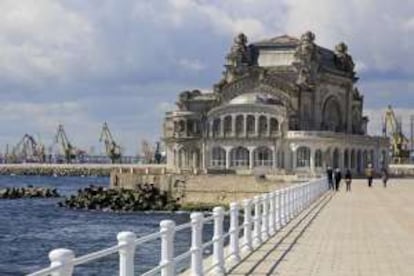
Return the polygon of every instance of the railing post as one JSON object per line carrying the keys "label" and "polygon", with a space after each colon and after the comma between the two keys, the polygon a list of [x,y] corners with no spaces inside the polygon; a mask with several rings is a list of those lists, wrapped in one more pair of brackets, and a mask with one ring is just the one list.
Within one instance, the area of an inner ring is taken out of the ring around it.
{"label": "railing post", "polygon": [[261,201],[260,196],[255,196],[254,199],[254,218],[253,237],[253,246],[255,247],[259,246],[262,242],[261,237],[261,220],[260,207],[260,203]]}
{"label": "railing post", "polygon": [[261,236],[263,242],[269,238],[269,195],[270,194],[266,193],[261,196],[262,202],[262,223]]}
{"label": "railing post", "polygon": [[276,231],[278,231],[281,227],[282,226],[281,223],[281,193],[279,190],[275,192],[275,199],[276,217],[275,221],[276,223]]}
{"label": "railing post", "polygon": [[291,189],[292,188],[288,187],[286,189],[286,205],[285,203],[286,207],[286,223],[290,221],[291,209],[291,205],[290,207],[291,201]]}
{"label": "railing post", "polygon": [[269,215],[269,224],[270,228],[269,231],[270,235],[271,235],[275,234],[276,230],[276,207],[275,203],[276,199],[276,195],[275,192],[271,192],[269,195],[270,204]]}
{"label": "railing post", "polygon": [[285,188],[280,191],[280,197],[281,203],[280,201],[281,212],[280,210],[281,216],[281,220],[280,222],[282,226],[286,225],[286,190]]}
{"label": "railing post", "polygon": [[238,203],[234,202],[230,204],[230,230],[229,228],[230,236],[230,249],[231,259],[234,263],[240,261],[239,246],[239,207]]}
{"label": "railing post", "polygon": [[251,210],[251,206],[252,200],[250,199],[245,199],[244,201],[243,199],[244,213],[244,219],[243,223],[244,231],[244,243],[246,247],[246,251],[248,252],[252,251],[253,247],[252,246],[252,223]]}
{"label": "railing post", "polygon": [[160,266],[164,266],[161,269],[161,276],[170,276],[175,275],[174,254],[174,244],[175,226],[175,222],[171,220],[163,220],[160,222],[161,242],[161,257]]}
{"label": "railing post", "polygon": [[214,223],[213,246],[213,265],[215,266],[214,270],[214,274],[217,275],[223,275],[225,272],[224,263],[224,259],[223,236],[223,227],[224,211],[223,207],[215,207],[213,210]]}
{"label": "railing post", "polygon": [[73,272],[74,265],[73,264],[73,260],[75,256],[73,251],[68,249],[61,248],[59,249],[55,249],[50,252],[49,255],[50,263],[51,261],[50,267],[63,266],[56,271],[51,273],[51,276],[71,276]]}
{"label": "railing post", "polygon": [[136,235],[132,232],[128,232],[124,231],[126,232],[121,232],[117,234],[118,245],[122,246],[124,247],[119,250],[119,275],[122,276],[133,276],[134,274],[134,267],[135,243]]}
{"label": "railing post", "polygon": [[203,219],[204,218],[203,213],[199,212],[195,212],[190,214],[192,228],[191,243],[191,274],[195,276],[202,276],[204,272],[203,271],[202,239]]}

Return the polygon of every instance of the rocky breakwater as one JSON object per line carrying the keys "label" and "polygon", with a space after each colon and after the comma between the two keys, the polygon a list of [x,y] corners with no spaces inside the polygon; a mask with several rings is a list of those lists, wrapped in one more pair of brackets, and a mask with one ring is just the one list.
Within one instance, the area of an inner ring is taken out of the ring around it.
{"label": "rocky breakwater", "polygon": [[78,167],[69,167],[49,166],[51,167],[41,166],[38,167],[34,166],[4,166],[0,168],[0,175],[32,175],[55,176],[109,176],[112,168],[106,167],[100,168]]}
{"label": "rocky breakwater", "polygon": [[60,196],[56,189],[53,189],[41,187],[32,187],[28,186],[30,187],[16,187],[0,189],[0,199],[10,199],[31,198],[47,198],[60,197]]}
{"label": "rocky breakwater", "polygon": [[137,211],[160,210],[168,210],[170,211],[177,210],[179,207],[176,200],[171,197],[167,192],[161,192],[158,188],[153,185],[144,184],[146,185],[138,185],[137,189],[111,189],[91,186],[84,189],[79,189],[77,195],[73,195],[67,198],[63,202],[59,202],[59,206],[74,209],[96,210],[113,211]]}

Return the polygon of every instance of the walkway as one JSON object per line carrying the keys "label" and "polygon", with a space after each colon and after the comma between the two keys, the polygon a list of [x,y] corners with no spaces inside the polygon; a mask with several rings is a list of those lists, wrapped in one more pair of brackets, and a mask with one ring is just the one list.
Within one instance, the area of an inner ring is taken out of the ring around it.
{"label": "walkway", "polygon": [[374,181],[374,187],[369,190],[364,180],[354,180],[351,193],[346,193],[343,186],[340,192],[327,195],[284,228],[268,242],[243,258],[242,262],[231,270],[229,275],[316,275],[320,276],[361,275],[414,275],[414,179],[392,179],[387,190],[382,187],[379,180]]}

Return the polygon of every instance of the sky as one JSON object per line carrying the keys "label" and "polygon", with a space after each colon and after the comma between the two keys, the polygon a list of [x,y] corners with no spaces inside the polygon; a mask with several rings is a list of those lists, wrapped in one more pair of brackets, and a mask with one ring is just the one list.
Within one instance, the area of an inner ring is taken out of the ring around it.
{"label": "sky", "polygon": [[103,122],[107,121],[115,138],[128,154],[136,154],[142,139],[153,141],[160,140],[164,112],[174,109],[178,93],[184,90],[195,89],[209,90],[221,77],[225,57],[236,34],[242,31],[247,35],[250,42],[285,34],[297,37],[311,29],[316,35],[316,43],[332,49],[339,41],[345,41],[355,61],[360,79],[357,85],[364,96],[365,114],[370,116],[369,133],[381,134],[381,118],[387,105],[391,103],[397,115],[401,117],[407,134],[409,130],[409,115],[414,113],[414,1],[408,0],[216,0],[0,0],[0,126],[0,151],[4,152],[6,144],[13,145],[27,132],[47,145],[52,145],[58,124],[63,124],[72,144],[87,151],[93,146],[98,153],[104,150],[98,139]]}

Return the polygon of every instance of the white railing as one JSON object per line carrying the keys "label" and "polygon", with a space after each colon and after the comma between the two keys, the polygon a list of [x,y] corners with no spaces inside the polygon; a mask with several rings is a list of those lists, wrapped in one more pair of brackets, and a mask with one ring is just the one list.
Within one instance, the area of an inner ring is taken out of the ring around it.
{"label": "white railing", "polygon": [[[211,216],[206,217],[200,212],[194,212],[190,214],[191,222],[176,226],[173,220],[161,220],[160,225],[160,231],[137,239],[136,235],[131,232],[121,232],[117,235],[118,245],[75,258],[74,251],[67,249],[56,249],[49,252],[50,267],[29,274],[29,276],[71,276],[75,266],[102,258],[115,253],[119,253],[119,276],[134,276],[134,257],[136,247],[144,243],[161,238],[161,259],[159,265],[141,275],[147,276],[158,274],[165,276],[176,275],[175,264],[190,257],[190,269],[192,275],[203,275],[208,272],[212,272],[216,275],[223,275],[226,271],[226,262],[231,261],[233,265],[240,261],[241,252],[248,253],[262,244],[327,191],[328,187],[326,179],[319,179],[294,185],[272,192],[256,196],[252,199],[244,199],[241,204],[237,202],[231,203],[229,211],[225,212],[224,207],[215,207]],[[174,258],[174,239],[175,233],[191,227],[191,248],[186,252]],[[212,221],[214,225],[213,239],[203,244],[203,225]],[[203,252],[208,246],[213,246],[212,265],[204,268]],[[230,216],[229,232],[223,233],[223,220],[226,215]],[[243,208],[243,223],[239,223],[240,208]],[[229,237],[229,247],[225,251],[224,242]]]}

